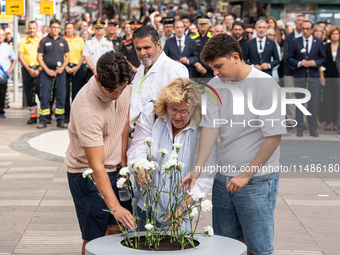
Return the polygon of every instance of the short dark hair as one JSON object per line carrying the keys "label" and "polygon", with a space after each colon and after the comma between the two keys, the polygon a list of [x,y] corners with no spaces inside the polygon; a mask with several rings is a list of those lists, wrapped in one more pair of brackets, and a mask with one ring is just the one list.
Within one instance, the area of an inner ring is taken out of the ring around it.
{"label": "short dark hair", "polygon": [[224,20],[227,16],[231,16],[233,19],[234,20],[235,20],[234,16],[230,14],[226,14],[225,16],[224,14]]}
{"label": "short dark hair", "polygon": [[232,26],[232,30],[233,29],[235,25],[241,26],[243,30],[244,28],[244,23],[243,23],[240,21],[235,21]]}
{"label": "short dark hair", "polygon": [[30,21],[29,20],[29,24],[33,24],[33,23],[37,25],[38,26],[37,22],[34,20]]}
{"label": "short dark hair", "polygon": [[302,22],[305,23],[310,23],[311,24],[311,28],[313,28],[314,25],[313,24],[310,20],[306,20]]}
{"label": "short dark hair", "polygon": [[60,25],[61,25],[61,24],[60,20],[56,19],[52,19],[51,21],[50,19],[50,26],[55,23],[56,23]]}
{"label": "short dark hair", "polygon": [[249,24],[245,26],[245,30],[246,28],[250,28],[254,29],[255,28],[251,25]]}
{"label": "short dark hair", "polygon": [[123,82],[127,82],[127,85],[131,83],[133,77],[131,68],[129,64],[122,53],[118,52],[114,52],[113,50],[104,54],[98,59],[96,68],[98,81],[100,82],[100,85],[104,87],[107,91],[112,92],[117,88],[122,85]]}
{"label": "short dark hair", "polygon": [[74,23],[70,21],[66,21],[68,22],[65,22],[65,30],[67,25],[73,25],[71,26],[75,27]]}
{"label": "short dark hair", "polygon": [[188,19],[190,22],[190,16],[187,14],[182,14],[180,17],[181,20],[186,19]]}
{"label": "short dark hair", "polygon": [[158,33],[153,27],[149,26],[142,26],[134,31],[133,35],[133,39],[138,38],[145,38],[150,36],[152,41],[156,46],[157,44],[160,39],[160,37]]}
{"label": "short dark hair", "polygon": [[230,36],[226,34],[218,34],[209,39],[203,49],[203,50],[200,55],[200,58],[203,62],[208,63],[213,61],[217,58],[221,57],[230,58],[231,56],[234,52],[238,53],[241,60],[243,59],[243,55],[242,50],[239,44],[235,39]]}

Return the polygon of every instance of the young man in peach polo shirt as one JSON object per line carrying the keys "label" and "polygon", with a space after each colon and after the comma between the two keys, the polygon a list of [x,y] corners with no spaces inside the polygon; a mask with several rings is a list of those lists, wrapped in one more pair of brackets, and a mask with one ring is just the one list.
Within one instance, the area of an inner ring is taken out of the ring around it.
{"label": "young man in peach polo shirt", "polygon": [[[132,214],[131,201],[119,202],[118,198],[117,179],[117,168],[127,166],[126,154],[129,129],[129,110],[132,87],[131,83],[132,77],[132,71],[124,56],[120,53],[109,51],[100,57],[97,63],[96,72],[85,86],[79,92],[72,105],[70,118],[69,129],[70,144],[67,153],[65,163],[67,167],[69,186],[75,205],[83,240],[82,254],[85,254],[85,246],[87,242],[107,234],[115,234],[120,232],[116,220],[120,222],[124,228],[134,229],[134,220]],[[96,183],[98,188],[103,195],[106,203],[113,212],[114,216],[102,209],[107,209],[95,186],[89,178],[83,178],[82,173],[90,167],[93,171],[92,176]]]}

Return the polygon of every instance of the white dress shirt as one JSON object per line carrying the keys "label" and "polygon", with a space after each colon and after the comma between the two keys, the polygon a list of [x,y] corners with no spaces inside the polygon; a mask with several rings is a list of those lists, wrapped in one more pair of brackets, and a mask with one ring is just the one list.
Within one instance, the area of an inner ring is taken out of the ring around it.
{"label": "white dress shirt", "polygon": [[139,114],[142,110],[144,106],[152,100],[156,100],[157,94],[161,88],[178,78],[189,78],[188,70],[184,65],[170,59],[163,51],[157,60],[145,75],[145,67],[142,65],[138,68],[132,83],[133,83],[133,89],[131,98],[130,115],[130,119],[132,119]]}
{"label": "white dress shirt", "polygon": [[112,41],[109,40],[103,36],[99,42],[95,35],[92,39],[85,41],[85,43],[83,51],[82,56],[88,56],[92,64],[96,67],[97,62],[100,57],[104,54],[109,51],[114,50],[113,47]]}
{"label": "white dress shirt", "polygon": [[10,45],[4,42],[3,41],[0,45],[0,65],[2,65],[4,70],[7,71],[11,66],[11,62],[18,58],[14,52],[14,51]]}
{"label": "white dress shirt", "polygon": [[266,37],[264,37],[261,39],[258,37],[256,37],[257,47],[258,53],[260,49],[260,42],[261,40],[262,50],[264,50],[266,41]]}
{"label": "white dress shirt", "polygon": [[294,32],[295,38],[298,38],[302,36],[303,35],[301,31],[299,34],[294,28]]}
{"label": "white dress shirt", "polygon": [[[313,36],[311,34],[310,37],[307,39],[306,38],[304,36],[302,37],[303,43],[304,50],[305,49],[307,50],[306,54],[310,54],[309,53],[312,47],[313,40]],[[306,41],[307,40],[308,40],[308,49],[306,49],[306,45]],[[298,62],[298,67],[300,67],[301,62],[302,61]]]}

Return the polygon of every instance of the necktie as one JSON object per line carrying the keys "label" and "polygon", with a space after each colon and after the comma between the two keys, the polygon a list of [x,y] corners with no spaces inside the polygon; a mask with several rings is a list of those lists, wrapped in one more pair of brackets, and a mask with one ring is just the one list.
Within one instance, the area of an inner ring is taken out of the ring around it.
{"label": "necktie", "polygon": [[181,45],[181,40],[178,40],[179,44],[178,47],[180,55],[182,53],[181,50],[182,52]]}
{"label": "necktie", "polygon": [[308,55],[309,49],[308,40],[306,40],[306,52]]}
{"label": "necktie", "polygon": [[260,45],[259,49],[262,50],[262,41],[260,39],[259,43]]}

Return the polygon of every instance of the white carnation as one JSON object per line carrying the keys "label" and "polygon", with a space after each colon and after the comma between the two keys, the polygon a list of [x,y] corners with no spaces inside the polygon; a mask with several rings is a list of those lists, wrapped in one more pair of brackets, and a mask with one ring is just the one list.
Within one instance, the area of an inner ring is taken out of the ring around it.
{"label": "white carnation", "polygon": [[169,153],[167,149],[161,149],[157,151],[160,153],[168,154]]}
{"label": "white carnation", "polygon": [[145,228],[148,230],[150,230],[154,228],[155,227],[151,224],[149,223],[145,225]]}
{"label": "white carnation", "polygon": [[205,230],[203,234],[208,236],[211,237],[215,234],[214,233],[213,228],[209,225],[206,227],[204,227],[204,231]]}
{"label": "white carnation", "polygon": [[119,171],[120,175],[125,176],[127,175],[125,174],[127,174],[129,170],[128,167],[124,167]]}
{"label": "white carnation", "polygon": [[182,167],[180,168],[183,169],[184,168],[185,164],[181,162],[178,162],[178,166]]}
{"label": "white carnation", "polygon": [[171,154],[171,158],[173,159],[177,159],[178,158],[178,154]]}
{"label": "white carnation", "polygon": [[33,61],[30,65],[30,67],[33,67],[34,65]]}
{"label": "white carnation", "polygon": [[116,188],[122,188],[124,183],[126,182],[126,178],[122,178],[124,177],[120,178],[117,182],[116,186],[118,187]]}
{"label": "white carnation", "polygon": [[58,61],[57,64],[58,67],[61,67],[62,63]]}
{"label": "white carnation", "polygon": [[74,61],[74,64],[77,65],[79,63],[76,61]]}
{"label": "white carnation", "polygon": [[212,202],[209,200],[208,199],[204,200],[201,204],[201,207],[203,212],[207,212],[211,210],[212,208]]}
{"label": "white carnation", "polygon": [[189,217],[194,217],[198,215],[198,208],[196,207],[190,207],[189,211],[190,209],[191,211],[189,215],[191,216]]}
{"label": "white carnation", "polygon": [[153,141],[153,138],[149,137],[148,137],[144,140],[144,144],[146,144],[150,143],[150,145]]}
{"label": "white carnation", "polygon": [[130,161],[129,162],[128,164],[129,168],[133,168],[133,165],[137,163],[137,161],[138,160],[134,159]]}
{"label": "white carnation", "polygon": [[183,145],[184,144],[178,143],[174,143],[173,145],[176,149],[180,149]]}
{"label": "white carnation", "polygon": [[261,48],[258,52],[260,53],[258,54],[262,54],[263,52],[263,50]]}
{"label": "white carnation", "polygon": [[306,53],[307,52],[305,48],[302,48],[300,52],[302,53]]}
{"label": "white carnation", "polygon": [[205,197],[205,193],[203,192],[199,192],[195,195],[198,196],[196,197],[200,199]]}
{"label": "white carnation", "polygon": [[88,174],[94,173],[93,172],[93,170],[92,169],[88,169],[82,173],[83,178],[86,178]]}

